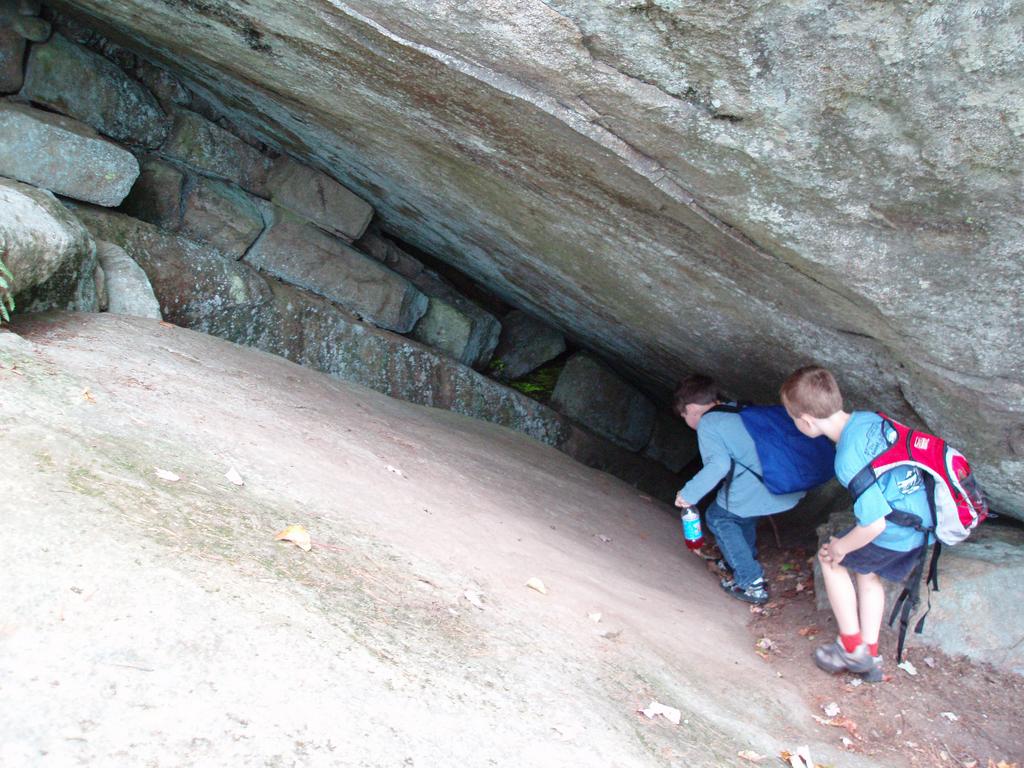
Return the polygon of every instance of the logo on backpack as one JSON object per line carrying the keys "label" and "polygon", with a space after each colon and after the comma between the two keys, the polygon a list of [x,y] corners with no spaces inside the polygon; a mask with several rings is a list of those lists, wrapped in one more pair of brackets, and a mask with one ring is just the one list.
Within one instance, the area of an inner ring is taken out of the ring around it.
{"label": "logo on backpack", "polygon": [[916,469],[910,469],[902,480],[897,480],[897,485],[900,491],[904,495],[909,495],[917,492],[923,489],[923,481],[919,471]]}

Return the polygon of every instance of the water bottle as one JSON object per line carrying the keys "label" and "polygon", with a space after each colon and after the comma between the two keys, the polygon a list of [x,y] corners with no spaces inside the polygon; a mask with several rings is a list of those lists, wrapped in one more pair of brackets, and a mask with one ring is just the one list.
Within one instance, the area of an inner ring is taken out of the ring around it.
{"label": "water bottle", "polygon": [[702,533],[700,518],[696,507],[691,506],[686,508],[685,512],[682,516],[682,525],[687,548],[691,550],[699,550],[703,545],[704,541]]}

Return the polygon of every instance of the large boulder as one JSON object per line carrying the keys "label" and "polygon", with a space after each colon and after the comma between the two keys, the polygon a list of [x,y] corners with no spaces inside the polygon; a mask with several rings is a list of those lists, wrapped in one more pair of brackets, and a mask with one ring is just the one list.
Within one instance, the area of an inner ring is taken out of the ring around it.
{"label": "large boulder", "polygon": [[[72,210],[97,239],[112,243],[123,249],[145,272],[159,301],[161,314],[168,321],[197,330],[208,332],[227,318],[238,316],[249,318],[254,310],[270,303],[271,293],[265,282],[255,270],[245,264],[226,257],[213,248],[161,230],[149,224],[122,214],[90,206],[75,205]],[[252,335],[258,330],[250,329]]]}
{"label": "large boulder", "polygon": [[16,311],[40,311],[53,308],[95,311],[98,307],[94,278],[96,262],[94,242],[88,231],[48,191],[0,177],[0,258],[13,275],[9,292],[16,298]]}
{"label": "large boulder", "polygon": [[124,199],[139,173],[139,164],[132,154],[117,145],[98,136],[92,128],[75,120],[12,102],[0,102],[0,175],[18,179],[68,197],[105,206],[116,206]]}
{"label": "large boulder", "polygon": [[272,202],[291,211],[300,217],[308,220],[327,231],[352,241],[358,239],[365,231],[373,214],[372,207],[325,173],[299,163],[286,156],[281,156],[272,166],[267,184]]}
{"label": "large boulder", "polygon": [[402,333],[410,331],[427,309],[427,298],[407,280],[385,268],[339,239],[281,209],[276,209],[272,215],[273,223],[245,256],[246,262],[272,276],[314,292],[343,306],[377,326]]}
{"label": "large boulder", "polygon": [[652,433],[656,409],[652,402],[642,393],[601,362],[586,353],[577,353],[569,359],[559,377],[552,396],[553,406],[598,434],[632,451],[639,451],[646,446]]}
{"label": "large boulder", "polygon": [[526,313],[515,309],[502,319],[500,340],[494,354],[493,373],[497,378],[508,381],[518,379],[562,354],[566,348],[565,338],[561,333]]}
{"label": "large boulder", "polygon": [[105,310],[113,313],[161,319],[160,306],[145,271],[119,246],[99,240],[96,244],[98,258],[104,274],[106,301]]}
{"label": "large boulder", "polygon": [[1024,346],[1019,291],[1024,272],[1020,171],[1023,166],[1020,19],[1013,6],[981,0],[927,4],[812,0],[714,3],[587,1],[459,3],[454,0],[336,4],[325,17],[317,4],[238,0],[209,3],[154,3],[147,0],[55,0],[55,6],[89,16],[143,48],[147,56],[205,88],[227,116],[298,160],[324,170],[375,208],[400,239],[444,258],[513,304],[562,329],[577,342],[666,392],[686,370],[707,370],[744,400],[769,401],[792,368],[815,360],[837,369],[850,404],[886,409],[947,435],[974,460],[999,509],[1024,518]]}
{"label": "large boulder", "polygon": [[86,123],[112,139],[144,148],[158,147],[168,135],[168,120],[154,97],[113,63],[93,52],[69,41],[59,34],[54,34],[48,43],[31,47],[21,96]]}

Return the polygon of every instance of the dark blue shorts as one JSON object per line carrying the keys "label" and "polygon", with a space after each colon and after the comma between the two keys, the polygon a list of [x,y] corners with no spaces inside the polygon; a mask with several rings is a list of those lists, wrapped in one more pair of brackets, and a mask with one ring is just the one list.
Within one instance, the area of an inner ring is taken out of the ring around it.
{"label": "dark blue shorts", "polygon": [[871,542],[858,549],[850,552],[845,556],[840,565],[856,573],[863,574],[876,574],[885,579],[895,582],[904,582],[920,561],[922,554],[923,545],[908,552],[896,551],[881,547]]}

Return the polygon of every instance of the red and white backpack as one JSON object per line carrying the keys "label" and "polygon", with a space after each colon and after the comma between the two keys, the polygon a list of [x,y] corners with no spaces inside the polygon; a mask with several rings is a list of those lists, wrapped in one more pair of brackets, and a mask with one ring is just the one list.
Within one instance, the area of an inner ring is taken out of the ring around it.
{"label": "red and white backpack", "polygon": [[914,430],[892,419],[883,413],[879,413],[885,424],[898,434],[892,445],[869,462],[849,483],[848,490],[855,501],[884,474],[906,466],[921,470],[925,479],[934,516],[932,529],[939,540],[947,545],[954,545],[965,539],[976,526],[988,516],[989,510],[984,493],[974,477],[969,464],[963,455],[937,436]]}

